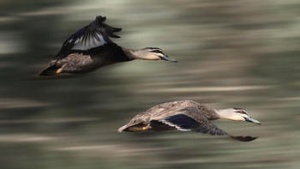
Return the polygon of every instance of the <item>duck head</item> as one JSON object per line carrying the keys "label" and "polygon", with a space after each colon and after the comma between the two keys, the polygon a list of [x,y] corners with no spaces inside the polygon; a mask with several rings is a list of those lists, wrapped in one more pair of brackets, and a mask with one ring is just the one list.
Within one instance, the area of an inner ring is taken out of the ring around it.
{"label": "duck head", "polygon": [[240,108],[229,108],[227,109],[222,109],[216,110],[217,114],[221,117],[220,118],[232,120],[243,121],[249,122],[257,124],[262,124],[257,120],[255,119],[250,117],[249,115],[244,109]]}
{"label": "duck head", "polygon": [[163,60],[171,62],[177,62],[177,61],[168,57],[162,50],[162,49],[155,47],[148,47],[138,50],[136,50],[131,52],[132,56],[132,58],[136,59],[151,60]]}

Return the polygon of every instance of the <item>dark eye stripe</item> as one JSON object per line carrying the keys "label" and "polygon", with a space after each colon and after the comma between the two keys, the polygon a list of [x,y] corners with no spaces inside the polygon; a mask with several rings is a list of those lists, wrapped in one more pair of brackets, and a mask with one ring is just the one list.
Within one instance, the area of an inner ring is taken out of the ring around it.
{"label": "dark eye stripe", "polygon": [[161,50],[155,49],[157,50],[151,50],[151,52],[158,53],[164,54],[163,53]]}
{"label": "dark eye stripe", "polygon": [[237,113],[248,115],[246,111],[245,111],[241,108],[235,108],[233,109],[238,110]]}
{"label": "dark eye stripe", "polygon": [[240,114],[243,114],[248,115],[245,111],[239,111]]}
{"label": "dark eye stripe", "polygon": [[162,51],[160,48],[156,47],[146,47],[145,49],[155,50],[159,50]]}
{"label": "dark eye stripe", "polygon": [[248,113],[246,111],[242,110],[238,110],[237,113],[248,115]]}
{"label": "dark eye stripe", "polygon": [[154,47],[145,47],[148,49],[158,49],[160,48]]}

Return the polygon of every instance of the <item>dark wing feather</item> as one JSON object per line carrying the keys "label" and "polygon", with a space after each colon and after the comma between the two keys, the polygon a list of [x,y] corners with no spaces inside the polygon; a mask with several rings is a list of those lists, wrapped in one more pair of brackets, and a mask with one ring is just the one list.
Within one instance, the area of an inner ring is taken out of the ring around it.
{"label": "dark wing feather", "polygon": [[210,122],[208,123],[203,123],[199,126],[200,127],[196,129],[193,131],[200,132],[205,134],[216,135],[229,135],[226,132],[220,129],[214,124]]}
{"label": "dark wing feather", "polygon": [[176,129],[180,131],[192,131],[199,132],[207,134],[216,135],[227,135],[227,133],[218,128],[218,127],[209,121],[204,119],[204,117],[200,122],[199,119],[195,120],[195,119],[185,114],[177,114],[175,115],[166,117],[166,118],[159,120],[152,120],[150,124],[153,130],[172,129]]}
{"label": "dark wing feather", "polygon": [[167,124],[163,122],[156,120],[151,120],[150,122],[151,130],[156,131],[164,131],[173,130],[177,130],[177,128],[173,125]]}
{"label": "dark wing feather", "polygon": [[199,127],[199,123],[190,117],[183,114],[178,114],[176,115],[170,116],[166,118],[159,120],[151,120],[150,123],[151,129],[157,131],[170,130],[174,130],[174,129],[182,131],[190,131],[194,129]]}
{"label": "dark wing feather", "polygon": [[180,129],[183,130],[188,130],[195,129],[199,127],[199,123],[197,121],[190,117],[186,115],[182,114],[175,114],[177,115],[170,116],[160,121],[177,127],[178,127],[179,131]]}
{"label": "dark wing feather", "polygon": [[115,28],[104,23],[106,19],[106,18],[101,16],[97,16],[95,20],[88,25],[82,28],[73,34],[64,42],[60,51],[58,55],[58,57],[71,51],[72,50],[78,50],[83,51],[102,46],[108,43],[112,43],[112,42],[109,38],[109,37],[116,38],[121,38],[113,33],[118,32],[122,30],[121,28]]}
{"label": "dark wing feather", "polygon": [[216,135],[227,135],[227,133],[219,128],[209,120],[205,112],[201,112],[206,110],[198,109],[197,107],[191,106],[192,107],[187,107],[180,110],[179,110],[175,116],[176,117],[172,117],[172,116],[165,119],[166,120],[170,119],[170,120],[178,124],[181,128],[186,129],[191,129],[192,131],[199,132],[207,134]]}

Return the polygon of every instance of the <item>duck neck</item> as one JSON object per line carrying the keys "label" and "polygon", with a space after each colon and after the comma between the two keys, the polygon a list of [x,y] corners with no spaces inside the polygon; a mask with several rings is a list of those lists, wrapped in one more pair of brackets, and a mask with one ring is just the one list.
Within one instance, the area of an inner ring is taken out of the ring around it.
{"label": "duck neck", "polygon": [[126,55],[130,60],[139,59],[144,59],[141,57],[142,53],[140,50],[127,49],[123,49],[123,50]]}

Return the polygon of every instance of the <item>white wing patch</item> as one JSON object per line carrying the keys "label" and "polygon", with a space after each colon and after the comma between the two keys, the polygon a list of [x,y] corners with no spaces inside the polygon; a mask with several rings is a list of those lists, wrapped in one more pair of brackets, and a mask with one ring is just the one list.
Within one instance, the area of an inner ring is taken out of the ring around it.
{"label": "white wing patch", "polygon": [[[95,35],[91,35],[86,38],[83,37],[85,36],[82,36],[76,40],[73,47],[71,48],[74,50],[87,50],[101,46],[102,46],[107,43],[104,38],[100,33],[95,33]],[[71,41],[74,39],[69,40]]]}
{"label": "white wing patch", "polygon": [[191,129],[184,129],[177,125],[169,122],[165,120],[159,120],[159,122],[161,122],[172,127],[175,127],[177,130],[182,131],[191,131]]}

